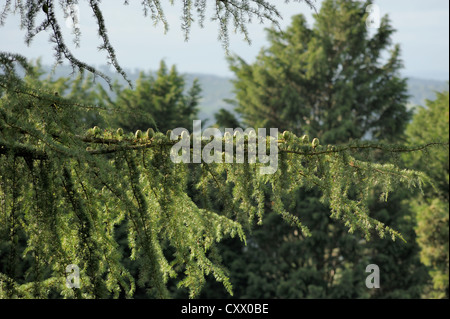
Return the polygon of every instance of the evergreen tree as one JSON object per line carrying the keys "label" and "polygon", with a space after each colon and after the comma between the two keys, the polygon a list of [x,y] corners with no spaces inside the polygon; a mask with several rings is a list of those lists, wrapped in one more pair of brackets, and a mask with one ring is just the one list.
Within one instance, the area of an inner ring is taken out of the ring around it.
{"label": "evergreen tree", "polygon": [[[435,188],[429,187],[425,188],[423,193],[411,200],[411,205],[416,213],[417,223],[416,231],[417,235],[417,241],[421,249],[420,256],[423,263],[429,267],[429,273],[432,279],[432,284],[424,294],[425,297],[438,298],[449,298],[449,168],[449,151],[444,149],[427,153],[427,156],[420,157],[416,155],[410,155],[406,157],[406,162],[412,167],[423,170],[434,180]],[[413,144],[425,140],[444,141],[448,143],[449,135],[449,91],[436,93],[436,99],[432,101],[428,99],[426,107],[419,108],[407,130],[408,141]]]}
{"label": "evergreen tree", "polygon": [[234,114],[229,111],[222,108],[214,115],[216,122],[216,126],[220,128],[223,132],[225,128],[236,128],[241,127],[240,123]]}
{"label": "evergreen tree", "polygon": [[115,98],[109,100],[110,108],[117,110],[113,116],[113,126],[121,127],[125,130],[134,132],[138,130],[144,131],[151,127],[153,130],[165,132],[176,127],[181,127],[188,128],[192,127],[192,121],[196,119],[201,90],[197,80],[194,81],[190,89],[186,91],[184,78],[179,75],[174,65],[169,71],[164,61],[161,61],[160,67],[155,76],[141,72],[136,84],[136,88],[125,88],[115,85]]}
{"label": "evergreen tree", "polygon": [[[186,164],[176,164],[169,159],[174,142],[168,134],[138,131],[131,132],[115,127],[85,129],[81,119],[73,115],[93,107],[77,99],[58,95],[37,83],[23,81],[16,69],[23,68],[28,75],[34,70],[21,55],[0,52],[0,298],[44,298],[53,296],[71,298],[133,297],[137,285],[146,291],[150,297],[169,298],[168,278],[176,279],[178,287],[189,289],[189,297],[198,296],[208,276],[213,276],[231,295],[232,287],[227,271],[222,265],[217,243],[226,238],[246,239],[245,229],[264,221],[264,206],[270,197],[271,209],[292,225],[296,225],[298,234],[309,237],[310,231],[299,218],[288,211],[291,194],[301,187],[320,190],[323,201],[331,207],[334,217],[340,219],[351,231],[360,232],[368,238],[375,232],[382,237],[403,238],[400,233],[368,215],[367,204],[368,195],[379,186],[380,193],[388,193],[401,187],[421,186],[427,179],[424,174],[400,168],[392,164],[379,164],[367,160],[374,151],[391,155],[429,149],[433,144],[407,146],[357,142],[331,147],[322,145],[314,138],[312,144],[286,130],[279,139],[267,138],[260,142],[268,144],[277,142],[280,168],[272,175],[260,174],[261,163],[203,163],[193,166],[193,173]],[[10,12],[20,12],[22,26],[26,26],[28,44],[40,31],[51,30],[58,62],[67,59],[76,67],[99,74],[95,69],[75,58],[65,45],[55,13],[54,1],[7,1],[0,17],[1,24]],[[227,25],[231,21],[246,34],[246,24],[252,16],[277,22],[276,8],[263,0],[241,1],[216,1],[216,15],[226,44]],[[101,49],[107,51],[109,62],[122,74],[108,36],[98,1],[90,1],[102,42]],[[184,29],[188,32],[190,28],[192,5],[196,4],[200,18],[204,17],[206,1],[184,1]],[[159,1],[147,1],[142,3],[156,21],[165,19]],[[72,265],[79,267],[80,288],[66,285],[67,267]],[[127,251],[121,250],[116,235],[117,228],[122,226],[127,228]],[[126,257],[138,263],[138,279],[134,278],[123,262]],[[210,203],[212,193],[221,194],[223,210],[217,212]],[[202,194],[201,206],[189,196],[191,184]],[[43,8],[44,20],[37,26],[35,22]],[[63,10],[71,5],[73,1],[60,1]],[[346,192],[353,187],[361,191],[356,194]]]}
{"label": "evergreen tree", "polygon": [[[353,139],[368,138],[389,139],[403,132],[409,116],[405,106],[407,99],[407,81],[399,76],[401,62],[399,58],[400,50],[398,45],[391,48],[391,37],[394,31],[389,22],[388,17],[384,17],[375,35],[370,36],[365,23],[367,16],[365,10],[366,4],[355,1],[323,1],[320,13],[314,15],[315,21],[313,28],[308,27],[305,17],[301,15],[295,16],[290,27],[283,32],[273,28],[267,30],[270,48],[262,49],[255,63],[249,64],[239,57],[230,58],[231,70],[237,75],[234,84],[238,105],[236,109],[242,116],[245,124],[260,127],[277,127],[281,130],[289,130],[299,135],[306,134],[319,137],[323,143],[343,143]],[[383,53],[390,53],[387,61],[383,62]]]}
{"label": "evergreen tree", "polygon": [[[383,53],[389,50],[393,30],[385,16],[377,33],[370,37],[366,25],[365,5],[356,1],[323,1],[321,11],[315,17],[314,27],[309,29],[303,16],[295,16],[291,26],[284,32],[268,29],[270,47],[262,50],[255,63],[248,64],[237,56],[231,59],[231,69],[236,73],[235,88],[237,110],[247,125],[255,127],[278,127],[292,131],[299,135],[311,134],[328,143],[343,143],[353,139],[371,138],[398,141],[410,116],[406,108],[406,80],[399,76],[400,63],[398,46],[394,46],[386,63],[381,63]],[[240,281],[242,297],[251,298],[271,297],[290,298],[327,298],[396,297],[419,297],[425,275],[418,259],[414,233],[409,211],[400,204],[402,196],[398,195],[385,204],[371,199],[371,215],[391,226],[402,229],[409,244],[378,241],[368,243],[357,235],[348,234],[347,228],[333,222],[333,215],[317,191],[302,188],[290,193],[291,211],[310,227],[313,236],[305,238],[294,228],[279,223],[279,217],[270,214],[263,226],[253,231],[250,241],[255,243],[233,258],[245,260],[247,281]],[[369,263],[378,263],[392,280],[374,294],[370,294],[364,284],[366,275],[365,268]],[[242,274],[243,269],[231,268],[231,274]],[[354,195],[360,190],[349,188],[344,191]],[[266,211],[272,211],[269,203]]]}
{"label": "evergreen tree", "polygon": [[[0,184],[1,254],[0,294],[4,298],[43,298],[55,295],[70,298],[95,298],[133,296],[137,285],[147,290],[150,297],[169,297],[167,286],[169,278],[177,277],[177,286],[188,288],[190,298],[199,294],[207,276],[211,275],[232,294],[232,288],[227,271],[223,268],[216,243],[227,237],[238,237],[245,242],[245,231],[257,220],[263,222],[265,195],[273,202],[273,210],[308,237],[309,231],[298,218],[287,211],[285,200],[298,187],[318,188],[335,212],[350,229],[370,235],[373,229],[380,234],[400,238],[401,234],[368,216],[364,199],[373,186],[380,183],[382,192],[388,192],[408,181],[407,186],[418,185],[427,178],[420,173],[358,160],[351,154],[358,149],[362,153],[380,149],[388,153],[411,152],[417,148],[364,143],[339,146],[333,148],[307,143],[292,133],[284,132],[279,145],[280,167],[273,175],[260,175],[261,163],[206,163],[192,165],[194,172],[187,170],[187,164],[173,164],[169,155],[174,142],[164,133],[147,134],[125,132],[121,129],[101,129],[97,127],[85,131],[72,115],[85,105],[25,83],[15,72],[18,63],[31,70],[21,56],[8,55],[0,63],[3,68],[0,77],[1,98],[0,103]],[[72,288],[65,286],[66,266],[74,264],[80,268],[81,288]],[[121,225],[126,225],[128,250],[123,252],[117,241],[116,232]],[[138,278],[136,282],[123,262],[124,258],[130,258],[138,263]],[[222,194],[223,211],[215,211],[208,199],[214,193]],[[188,182],[202,194],[202,205],[198,205],[189,197]],[[353,199],[342,191],[351,184],[363,191]],[[18,274],[16,266],[23,257],[29,260],[28,268]],[[355,175],[355,166],[361,172]],[[24,241],[27,247],[20,251]]]}

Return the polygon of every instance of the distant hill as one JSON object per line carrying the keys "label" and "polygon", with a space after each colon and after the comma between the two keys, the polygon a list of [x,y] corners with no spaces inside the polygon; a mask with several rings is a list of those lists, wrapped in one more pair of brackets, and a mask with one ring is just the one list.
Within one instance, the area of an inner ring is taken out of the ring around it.
{"label": "distant hill", "polygon": [[415,106],[420,105],[424,106],[426,100],[435,100],[435,92],[441,92],[445,90],[449,90],[449,82],[433,80],[422,79],[414,78],[408,78],[408,91],[410,96],[410,104]]}
{"label": "distant hill", "polygon": [[[186,80],[186,89],[190,88],[194,79],[197,78],[202,89],[202,99],[199,106],[200,113],[199,116],[201,120],[206,122],[211,125],[214,123],[214,114],[221,108],[225,108],[230,109],[230,106],[223,102],[223,99],[232,98],[234,96],[232,92],[233,88],[229,78],[208,74],[183,74]],[[52,67],[44,66],[43,67],[47,74],[51,73],[53,78],[66,77],[70,77],[73,69],[69,66],[63,65],[58,67],[52,72]],[[97,68],[106,75],[113,79],[117,79],[118,82],[123,85],[128,85],[122,77],[118,75],[109,67],[105,65]],[[133,70],[125,70],[126,73],[131,82],[135,82],[138,78],[141,70],[135,69]],[[98,77],[96,81],[106,88],[108,87],[107,83],[103,79]]]}
{"label": "distant hill", "polygon": [[196,78],[198,79],[202,89],[203,97],[199,106],[200,112],[200,118],[203,120],[208,120],[207,123],[211,125],[214,124],[214,114],[221,108],[232,110],[232,106],[223,101],[225,99],[231,99],[234,97],[233,90],[233,86],[229,78],[206,74],[186,74],[185,77],[188,83],[190,83]]}
{"label": "distant hill", "polygon": [[[227,99],[231,99],[234,97],[233,90],[233,86],[230,82],[231,78],[223,77],[210,74],[190,74],[184,74],[186,80],[187,88],[191,86],[192,81],[196,78],[198,79],[202,88],[202,95],[203,97],[199,106],[200,112],[199,116],[202,121],[207,121],[207,124],[212,125],[214,121],[214,114],[221,108],[232,109],[232,107],[222,100]],[[408,93],[410,96],[409,107],[420,105],[425,105],[426,99],[434,99],[436,91],[440,92],[449,89],[449,82],[414,78],[408,79]],[[59,66],[52,75],[56,78],[70,76],[72,69],[67,66]],[[98,69],[107,75],[125,85],[125,81],[115,73],[107,66],[102,66]],[[138,78],[140,70],[125,70],[130,80],[133,82]],[[106,82],[99,78],[98,82],[107,87]],[[44,68],[50,72],[49,66]]]}

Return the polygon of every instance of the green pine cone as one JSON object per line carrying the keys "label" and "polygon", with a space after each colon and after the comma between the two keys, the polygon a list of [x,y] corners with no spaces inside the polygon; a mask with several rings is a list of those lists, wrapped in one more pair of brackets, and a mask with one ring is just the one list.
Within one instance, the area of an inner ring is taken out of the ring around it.
{"label": "green pine cone", "polygon": [[98,126],[94,126],[93,130],[93,134],[95,137],[99,137],[97,136],[101,135],[102,131]]}
{"label": "green pine cone", "polygon": [[153,138],[153,137],[155,134],[154,130],[151,128],[149,128],[146,133],[146,138],[149,139]]}
{"label": "green pine cone", "polygon": [[302,138],[302,143],[305,144],[309,144],[309,136],[308,135],[304,135]]}
{"label": "green pine cone", "polygon": [[312,142],[312,147],[315,148],[318,146],[319,146],[320,142],[318,138],[314,138]]}

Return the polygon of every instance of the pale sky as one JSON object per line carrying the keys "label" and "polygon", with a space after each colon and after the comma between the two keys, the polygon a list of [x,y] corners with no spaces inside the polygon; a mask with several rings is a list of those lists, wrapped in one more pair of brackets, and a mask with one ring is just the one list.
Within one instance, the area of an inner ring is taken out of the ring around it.
{"label": "pale sky", "polygon": [[[101,8],[104,12],[106,25],[120,64],[126,69],[156,70],[162,58],[170,65],[175,64],[181,73],[204,73],[222,76],[232,76],[225,58],[225,52],[217,38],[218,25],[207,21],[205,28],[201,29],[194,23],[189,41],[185,42],[181,27],[181,1],[177,1],[175,6],[165,5],[166,13],[170,26],[169,32],[165,35],[162,24],[154,27],[150,18],[144,18],[139,1],[131,1],[132,5],[124,6],[123,1],[111,0],[101,2]],[[449,81],[449,0],[374,0],[380,9],[382,15],[388,14],[394,27],[397,31],[393,37],[394,43],[400,43],[402,50],[402,58],[406,67],[403,72],[405,76]],[[18,16],[10,15],[4,26],[0,28],[0,51],[20,53],[31,59],[41,57],[44,64],[52,64],[54,60],[48,33],[39,34],[28,48],[24,42],[25,31],[18,28],[19,22]],[[92,15],[84,1],[80,1],[80,24],[82,35],[80,48],[72,47],[72,51],[77,58],[95,66],[105,64],[105,52],[98,52],[97,47],[100,43]],[[248,62],[252,62],[262,47],[268,45],[264,28],[270,26],[256,23],[249,26],[251,46],[244,42],[241,35],[231,36],[230,52],[237,54]],[[292,14],[304,13],[312,25],[311,9],[305,3],[292,3],[286,4],[280,0],[278,6],[284,18],[281,24],[283,29],[290,24]],[[66,37],[66,43],[71,44],[70,28],[63,27]],[[0,0],[0,10],[3,9],[4,0]],[[317,0],[317,8],[320,8],[321,0]]]}

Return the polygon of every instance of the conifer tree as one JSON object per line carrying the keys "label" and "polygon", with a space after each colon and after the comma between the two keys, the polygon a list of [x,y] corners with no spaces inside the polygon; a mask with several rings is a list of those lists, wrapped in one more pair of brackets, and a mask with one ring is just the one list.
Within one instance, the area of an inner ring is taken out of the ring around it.
{"label": "conifer tree", "polygon": [[[225,238],[238,238],[245,243],[246,233],[256,222],[263,223],[266,198],[270,199],[272,208],[284,221],[296,226],[299,234],[309,236],[311,232],[298,217],[289,212],[290,194],[301,187],[320,190],[324,203],[330,206],[334,217],[341,220],[351,232],[360,232],[368,238],[375,234],[393,239],[402,239],[402,234],[368,215],[367,205],[368,195],[379,187],[379,193],[386,194],[401,187],[421,187],[428,179],[424,174],[399,167],[391,163],[380,164],[370,161],[371,153],[380,151],[390,155],[429,149],[438,143],[410,146],[357,142],[333,147],[321,144],[311,135],[312,143],[293,133],[286,131],[276,139],[266,138],[262,143],[277,142],[279,154],[279,169],[272,175],[259,174],[262,163],[203,163],[191,166],[194,172],[188,170],[188,164],[176,164],[170,160],[170,151],[175,142],[163,132],[145,134],[140,130],[132,132],[115,127],[94,127],[86,130],[81,119],[73,114],[93,108],[76,97],[66,97],[49,90],[37,83],[29,83],[17,74],[21,67],[28,75],[34,70],[21,55],[1,52],[0,60],[0,298],[46,298],[50,297],[79,298],[132,297],[138,285],[152,297],[166,298],[170,295],[167,286],[169,279],[176,279],[178,287],[188,288],[190,297],[198,296],[208,276],[213,276],[231,295],[233,291],[228,273],[221,263],[216,244]],[[20,13],[27,30],[27,43],[39,32],[51,30],[58,62],[66,58],[76,67],[98,74],[96,70],[76,58],[66,47],[55,14],[55,0],[38,1],[7,1],[0,18],[2,23],[11,11]],[[241,1],[216,1],[216,17],[219,21],[222,35],[226,35],[228,22],[233,22],[244,32],[249,16],[277,21],[276,8],[263,0]],[[107,33],[99,1],[90,1],[89,5],[97,19],[103,50],[107,50],[109,62],[121,72]],[[201,18],[207,1],[185,1],[185,28],[188,32],[192,5],[197,5]],[[159,1],[147,1],[142,3],[155,21],[164,20]],[[67,268],[75,264],[79,270],[80,287],[67,285]],[[121,250],[115,232],[121,225],[127,228],[127,251]],[[122,261],[126,257],[138,263],[138,279],[134,278]],[[211,203],[211,195],[220,193],[223,209],[217,212]],[[188,195],[191,185],[201,193],[201,206]],[[42,22],[35,26],[41,9],[45,11]],[[356,194],[347,192],[353,187],[361,191]],[[72,1],[60,1],[62,7],[70,5]],[[23,269],[17,269],[23,259],[27,261]],[[104,109],[107,114],[115,109]]]}
{"label": "conifer tree", "polygon": [[177,127],[183,127],[187,128],[192,127],[192,121],[196,119],[201,91],[198,81],[195,78],[192,87],[187,90],[183,76],[179,75],[174,65],[169,71],[164,61],[161,61],[159,70],[156,72],[155,76],[141,72],[134,88],[124,88],[117,85],[114,86],[115,99],[109,99],[110,108],[114,108],[117,112],[113,116],[113,125],[128,131],[147,130],[149,127],[156,131],[160,131],[164,132]]}
{"label": "conifer tree", "polygon": [[[421,157],[413,154],[406,156],[406,162],[411,166],[422,170],[435,180],[434,188],[430,187],[424,188],[424,193],[416,196],[410,203],[416,213],[417,223],[416,232],[418,237],[417,241],[421,249],[420,256],[424,264],[428,266],[428,270],[432,280],[430,287],[425,291],[424,296],[434,298],[449,298],[449,292],[449,202],[449,154],[447,149],[428,152],[427,156]],[[435,100],[428,100],[425,107],[420,107],[407,129],[408,140],[411,144],[426,140],[449,140],[449,92],[437,92]]]}
{"label": "conifer tree", "polygon": [[[235,110],[242,115],[244,124],[260,127],[277,127],[281,130],[289,130],[299,135],[306,134],[319,137],[323,143],[344,143],[350,140],[370,137],[380,140],[388,140],[402,132],[410,116],[405,107],[407,100],[406,79],[399,77],[399,71],[402,66],[399,45],[392,46],[391,37],[394,31],[387,17],[383,18],[379,29],[371,36],[365,22],[367,18],[366,4],[356,1],[323,1],[320,13],[314,15],[315,21],[313,26],[309,27],[303,14],[293,17],[292,24],[284,32],[274,28],[267,29],[270,46],[261,50],[255,63],[249,64],[237,56],[230,58],[231,70],[237,75],[234,84],[238,104]],[[390,54],[384,62],[384,53]]]}
{"label": "conifer tree", "polygon": [[[392,30],[387,17],[383,19],[379,30],[371,37],[365,25],[365,4],[352,1],[324,1],[320,12],[315,17],[314,27],[309,28],[303,15],[296,16],[286,31],[267,29],[271,46],[261,50],[256,62],[250,65],[238,57],[230,58],[231,68],[235,73],[236,110],[249,127],[280,127],[300,134],[311,134],[328,143],[345,143],[352,139],[368,138],[376,140],[402,141],[401,137],[410,115],[406,108],[406,80],[398,75],[401,65],[398,45],[390,51]],[[409,244],[380,241],[367,242],[332,220],[332,214],[317,191],[301,188],[291,194],[291,211],[310,227],[313,236],[306,238],[293,228],[281,223],[278,215],[269,215],[264,225],[253,232],[251,239],[256,243],[241,253],[233,253],[235,259],[245,259],[247,281],[241,281],[239,289],[246,298],[274,297],[289,298],[358,298],[371,296],[364,284],[366,265],[377,262],[384,265],[392,279],[372,297],[419,297],[424,280],[424,273],[419,261],[413,226],[407,216],[412,213],[399,203],[405,195],[396,194],[388,203],[370,199],[370,213],[390,225],[401,228]],[[381,62],[384,51],[391,54],[387,62]],[[243,270],[232,268],[231,272],[239,277]],[[348,188],[349,193],[354,194],[359,190]],[[230,260],[226,264],[233,267],[234,261]],[[270,202],[265,209],[271,212]],[[224,255],[229,254],[224,246]]]}
{"label": "conifer tree", "polygon": [[24,79],[27,84],[38,87],[39,86],[50,92],[54,92],[55,96],[59,96],[81,101],[88,106],[73,115],[79,119],[79,124],[86,129],[96,126],[100,126],[105,125],[105,119],[101,114],[101,109],[105,110],[105,92],[101,88],[100,83],[95,83],[93,74],[78,73],[75,77],[60,77],[56,78],[51,73],[47,75],[39,59],[30,65],[34,70],[27,73]]}

